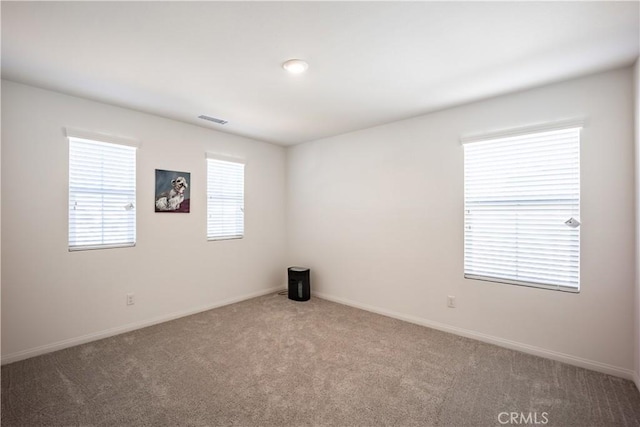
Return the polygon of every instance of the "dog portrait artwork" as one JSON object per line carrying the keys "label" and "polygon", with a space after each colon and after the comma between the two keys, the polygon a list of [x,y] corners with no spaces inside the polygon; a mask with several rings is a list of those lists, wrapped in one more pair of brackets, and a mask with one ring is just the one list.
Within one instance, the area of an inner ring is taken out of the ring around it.
{"label": "dog portrait artwork", "polygon": [[155,212],[167,212],[190,213],[190,190],[189,186],[190,180],[190,173],[186,172],[171,171],[156,169]]}

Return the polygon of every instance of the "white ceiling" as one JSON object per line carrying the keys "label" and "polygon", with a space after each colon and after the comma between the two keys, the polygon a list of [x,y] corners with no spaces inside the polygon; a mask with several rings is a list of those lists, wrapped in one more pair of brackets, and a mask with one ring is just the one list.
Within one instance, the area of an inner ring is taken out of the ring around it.
{"label": "white ceiling", "polygon": [[[139,110],[227,132],[284,145],[290,145],[419,115],[451,106],[632,63],[639,54],[640,2],[597,2],[163,2],[2,2],[2,77],[12,80]],[[305,58],[311,66],[305,75],[288,75],[280,65],[289,58]],[[230,121],[223,126],[196,119],[201,113]]]}

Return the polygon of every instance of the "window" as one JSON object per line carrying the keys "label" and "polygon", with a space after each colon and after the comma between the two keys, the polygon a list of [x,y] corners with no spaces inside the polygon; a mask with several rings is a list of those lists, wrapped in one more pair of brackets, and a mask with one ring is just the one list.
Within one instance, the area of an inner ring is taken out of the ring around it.
{"label": "window", "polygon": [[69,141],[69,251],[134,246],[136,241],[136,147],[75,137],[67,133]]}
{"label": "window", "polygon": [[244,164],[233,161],[223,160],[207,155],[207,209],[208,213],[207,228],[207,236],[209,240],[217,240],[243,238],[244,232]]}
{"label": "window", "polygon": [[464,271],[467,278],[575,292],[579,291],[580,226],[580,126],[498,138],[464,141],[465,195]]}

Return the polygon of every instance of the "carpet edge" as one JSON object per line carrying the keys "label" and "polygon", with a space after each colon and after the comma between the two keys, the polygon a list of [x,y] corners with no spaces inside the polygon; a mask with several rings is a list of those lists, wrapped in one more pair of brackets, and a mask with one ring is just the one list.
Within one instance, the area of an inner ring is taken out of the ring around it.
{"label": "carpet edge", "polygon": [[121,326],[72,338],[1,356],[0,364],[4,365],[71,347],[106,338],[157,324],[162,323],[191,315],[265,295],[282,290],[284,286],[277,286],[236,297],[230,298],[208,305],[172,313],[137,322],[131,323]]}
{"label": "carpet edge", "polygon": [[502,338],[425,319],[365,304],[319,292],[314,292],[313,296],[323,299],[404,321],[446,332],[487,343],[560,362],[630,380],[635,382],[636,386],[640,389],[640,379],[639,374],[632,370],[551,350]]}

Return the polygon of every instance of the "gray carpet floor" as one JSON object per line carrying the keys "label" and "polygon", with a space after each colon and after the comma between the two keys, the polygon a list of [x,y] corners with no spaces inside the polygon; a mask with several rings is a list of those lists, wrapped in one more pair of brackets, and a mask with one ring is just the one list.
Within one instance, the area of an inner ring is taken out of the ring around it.
{"label": "gray carpet floor", "polygon": [[273,294],[113,337],[3,366],[1,381],[1,426],[74,425],[131,426],[501,426],[515,411],[519,425],[574,426],[640,426],[640,393],[630,381],[536,357],[314,298],[307,302],[295,302]]}

